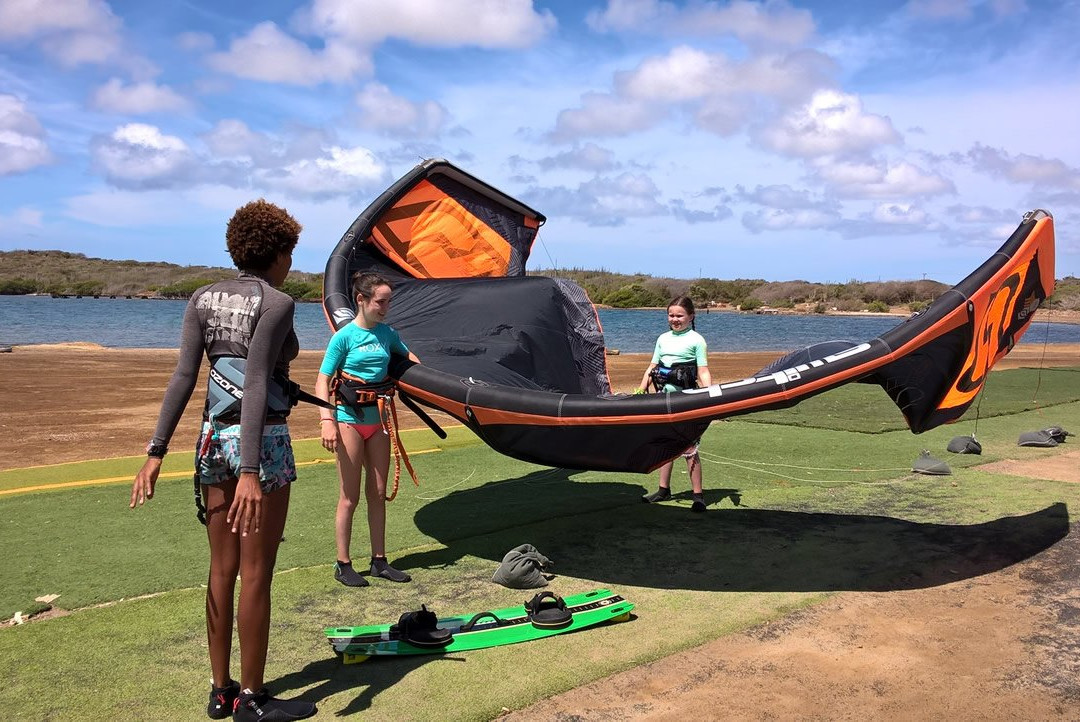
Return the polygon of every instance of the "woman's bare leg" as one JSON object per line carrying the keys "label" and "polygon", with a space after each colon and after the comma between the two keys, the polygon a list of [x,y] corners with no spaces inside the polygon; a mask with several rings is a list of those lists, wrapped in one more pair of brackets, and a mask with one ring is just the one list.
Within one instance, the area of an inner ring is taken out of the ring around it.
{"label": "woman's bare leg", "polygon": [[241,587],[239,599],[238,626],[241,657],[241,688],[257,690],[263,686],[267,651],[271,604],[270,592],[276,556],[286,522],[291,485],[288,484],[264,495],[259,531],[240,540],[240,565]]}
{"label": "woman's bare leg", "polygon": [[337,560],[343,562],[351,562],[350,554],[353,520],[356,508],[359,502],[361,475],[364,467],[365,451],[365,443],[361,435],[352,428],[341,423],[341,442],[338,446],[336,452],[340,489],[335,518],[335,536],[337,548]]}
{"label": "woman's bare leg", "polygon": [[386,494],[390,455],[390,440],[388,434],[380,431],[373,435],[367,442],[365,465],[365,493],[367,504],[367,514],[370,536],[372,557],[385,557]]}
{"label": "woman's bare leg", "polygon": [[702,494],[702,469],[699,454],[697,453],[687,459],[687,464],[692,486],[692,492],[695,494]]}
{"label": "woman's bare leg", "polygon": [[670,489],[670,483],[673,467],[673,461],[668,461],[659,470],[659,487],[665,489]]}
{"label": "woman's bare leg", "polygon": [[206,508],[207,532],[210,549],[210,565],[206,596],[206,627],[214,687],[225,687],[230,681],[230,661],[232,642],[235,585],[240,566],[240,537],[231,531],[231,525],[225,521],[235,491],[236,479],[213,485],[202,485],[202,494]]}

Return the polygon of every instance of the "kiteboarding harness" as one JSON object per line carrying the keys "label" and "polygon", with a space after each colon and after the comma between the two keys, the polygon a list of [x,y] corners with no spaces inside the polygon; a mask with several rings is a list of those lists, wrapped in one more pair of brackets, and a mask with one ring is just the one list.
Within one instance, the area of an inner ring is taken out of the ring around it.
{"label": "kiteboarding harness", "polygon": [[[391,378],[378,382],[370,382],[339,369],[330,379],[330,391],[334,398],[336,405],[359,411],[366,407],[376,407],[381,425],[390,438],[394,456],[394,471],[393,488],[390,494],[385,497],[387,501],[392,501],[398,493],[402,463],[407,470],[415,485],[419,487],[419,481],[400,439],[400,429],[394,400],[397,383]],[[421,417],[431,426],[433,422],[422,413]],[[412,404],[406,404],[416,411]]]}
{"label": "kiteboarding harness", "polygon": [[[237,278],[214,283],[196,291],[191,300],[202,342],[210,367],[203,418],[210,424],[196,456],[196,470],[193,481],[197,518],[206,525],[206,508],[202,500],[199,466],[209,455],[221,455],[218,424],[240,424],[249,349],[258,323],[268,305],[291,300],[271,287],[264,279],[242,271]],[[332,409],[333,405],[306,392],[288,378],[289,361],[298,354],[299,344],[291,323],[266,384],[266,418],[287,418],[292,408],[300,401]]]}

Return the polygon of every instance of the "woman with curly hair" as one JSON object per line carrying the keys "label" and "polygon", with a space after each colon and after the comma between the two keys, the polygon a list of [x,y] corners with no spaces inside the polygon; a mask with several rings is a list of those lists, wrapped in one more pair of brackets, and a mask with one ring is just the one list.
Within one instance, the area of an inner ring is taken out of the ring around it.
{"label": "woman with curly hair", "polygon": [[[239,276],[202,287],[192,295],[184,315],[178,364],[167,387],[153,437],[147,446],[147,459],[133,483],[129,507],[136,508],[152,497],[167,446],[195,387],[204,353],[211,366],[202,429],[196,448],[195,490],[199,517],[207,529],[211,559],[206,597],[206,623],[213,683],[206,714],[213,719],[287,720],[307,718],[317,712],[313,702],[273,699],[263,686],[269,629],[273,570],[287,515],[291,484],[297,477],[287,421],[290,405],[286,391],[289,365],[300,349],[293,327],[294,301],[278,289],[288,274],[302,226],[285,210],[260,198],[237,209],[226,229],[227,247]],[[237,620],[241,655],[239,683],[233,680],[230,671],[235,586],[238,572],[241,580]]]}

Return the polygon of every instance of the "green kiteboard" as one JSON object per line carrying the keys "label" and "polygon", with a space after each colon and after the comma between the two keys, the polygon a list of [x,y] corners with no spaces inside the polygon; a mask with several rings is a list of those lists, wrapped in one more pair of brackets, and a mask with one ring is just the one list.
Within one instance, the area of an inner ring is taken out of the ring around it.
{"label": "green kiteboard", "polygon": [[570,632],[610,621],[625,621],[634,605],[619,595],[604,588],[585,593],[567,596],[562,599],[571,615],[570,623],[558,628],[545,628],[534,626],[523,605],[471,615],[438,618],[437,628],[450,630],[453,638],[447,645],[436,647],[422,647],[409,644],[392,624],[326,628],[325,633],[335,652],[341,655],[346,664],[361,662],[374,655],[397,655],[442,654],[518,643]]}

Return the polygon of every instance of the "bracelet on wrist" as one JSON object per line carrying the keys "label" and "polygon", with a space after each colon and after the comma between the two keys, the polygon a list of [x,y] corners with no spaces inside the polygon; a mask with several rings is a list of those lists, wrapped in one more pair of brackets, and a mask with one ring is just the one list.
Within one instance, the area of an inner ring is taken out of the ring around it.
{"label": "bracelet on wrist", "polygon": [[146,445],[146,453],[148,457],[163,459],[168,452],[168,447],[166,444],[152,441]]}
{"label": "bracelet on wrist", "polygon": [[335,419],[331,418],[322,418],[321,417],[320,422],[332,422],[336,421]]}

